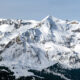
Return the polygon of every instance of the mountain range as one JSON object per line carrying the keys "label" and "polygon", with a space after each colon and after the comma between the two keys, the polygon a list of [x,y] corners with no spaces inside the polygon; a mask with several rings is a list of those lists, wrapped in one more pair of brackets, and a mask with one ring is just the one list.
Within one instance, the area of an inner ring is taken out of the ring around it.
{"label": "mountain range", "polygon": [[76,69],[80,68],[80,33],[80,22],[75,20],[71,21],[67,20],[63,20],[56,18],[52,16],[47,16],[47,17],[40,21],[30,20],[22,20],[4,19],[0,19],[0,66],[4,66],[9,68],[13,73],[14,71],[14,75],[18,78],[22,76],[30,76],[35,75],[31,72],[29,72],[30,69],[35,70],[42,71],[40,70],[45,69],[51,66],[56,64],[57,63],[61,64],[61,67],[69,69]]}

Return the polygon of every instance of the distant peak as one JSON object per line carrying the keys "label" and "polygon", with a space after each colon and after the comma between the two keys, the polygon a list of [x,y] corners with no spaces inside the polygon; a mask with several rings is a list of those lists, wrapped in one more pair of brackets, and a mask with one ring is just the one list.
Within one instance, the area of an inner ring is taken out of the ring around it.
{"label": "distant peak", "polygon": [[49,15],[42,20],[42,21],[51,20],[55,21],[58,20],[57,18],[50,15]]}
{"label": "distant peak", "polygon": [[51,18],[54,16],[48,15],[46,18],[46,19]]}
{"label": "distant peak", "polygon": [[52,16],[48,15],[50,16],[45,17],[42,21],[49,20],[47,19],[52,19]]}

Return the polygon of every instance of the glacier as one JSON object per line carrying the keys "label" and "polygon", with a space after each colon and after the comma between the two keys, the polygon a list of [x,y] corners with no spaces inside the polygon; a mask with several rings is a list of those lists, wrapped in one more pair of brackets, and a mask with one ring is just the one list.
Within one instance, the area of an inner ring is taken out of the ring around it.
{"label": "glacier", "polygon": [[63,20],[56,18],[52,16],[47,16],[47,17],[40,21],[30,20],[22,20],[4,19],[0,19],[0,66],[4,66],[8,67],[11,71],[13,71],[16,78],[18,78],[22,76],[29,76],[34,75],[33,73],[28,71],[28,70],[33,69],[33,70],[37,70],[42,71],[40,70],[45,69],[48,67],[53,65],[57,63],[59,63],[61,64],[63,68],[74,69],[80,68],[80,33],[80,22],[75,20],[71,21],[67,20]]}

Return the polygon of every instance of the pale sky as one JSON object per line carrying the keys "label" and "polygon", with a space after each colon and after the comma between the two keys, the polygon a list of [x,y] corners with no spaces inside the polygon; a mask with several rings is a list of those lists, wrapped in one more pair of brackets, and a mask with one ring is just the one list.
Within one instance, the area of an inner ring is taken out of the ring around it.
{"label": "pale sky", "polygon": [[55,17],[63,19],[66,19],[73,20],[71,19],[78,20],[80,21],[80,0],[0,0],[0,18],[6,18],[21,19],[25,19],[30,20],[28,19],[40,20],[46,17],[46,16],[51,15]]}

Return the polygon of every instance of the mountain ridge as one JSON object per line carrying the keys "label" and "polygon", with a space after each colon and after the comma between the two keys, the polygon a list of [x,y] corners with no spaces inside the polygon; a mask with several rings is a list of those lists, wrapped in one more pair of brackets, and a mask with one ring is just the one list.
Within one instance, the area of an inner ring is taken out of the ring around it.
{"label": "mountain ridge", "polygon": [[28,71],[29,69],[40,70],[44,69],[50,66],[56,64],[54,63],[59,63],[63,66],[62,67],[71,69],[76,68],[80,68],[80,54],[79,56],[80,50],[79,51],[80,43],[80,37],[79,39],[80,33],[80,23],[77,21],[67,21],[56,18],[51,16],[47,16],[47,17],[40,21],[28,20],[3,20],[5,19],[0,20],[0,66],[4,66],[3,65],[7,67],[15,73],[13,74],[17,77],[23,76],[27,76],[34,75],[34,74]]}

